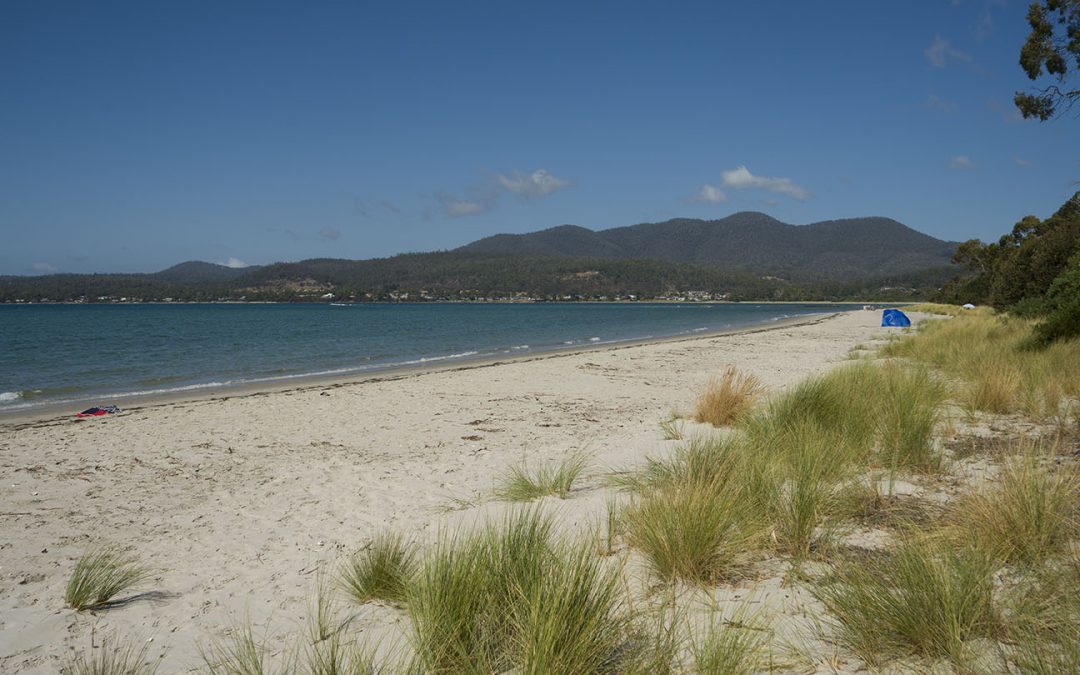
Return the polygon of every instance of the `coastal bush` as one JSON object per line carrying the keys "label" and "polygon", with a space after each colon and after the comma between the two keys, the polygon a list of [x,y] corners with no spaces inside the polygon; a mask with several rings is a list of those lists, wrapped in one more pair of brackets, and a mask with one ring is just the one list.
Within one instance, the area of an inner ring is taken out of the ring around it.
{"label": "coastal bush", "polygon": [[116,596],[137,586],[153,576],[153,572],[140,564],[135,556],[117,547],[105,546],[87,551],[77,562],[66,587],[64,599],[67,606],[79,611],[108,605]]}
{"label": "coastal bush", "polygon": [[441,538],[432,553],[421,562],[417,575],[409,587],[407,604],[416,658],[415,669],[428,672],[602,673],[621,669],[623,656],[631,654],[632,617],[622,600],[618,566],[608,565],[588,547],[557,541],[552,535],[552,521],[533,508],[512,512],[503,522],[489,525],[477,531]]}
{"label": "coastal bush", "polygon": [[111,645],[106,641],[99,649],[93,650],[88,654],[68,662],[62,671],[66,675],[153,675],[159,670],[159,663],[148,659],[148,651],[149,643],[144,643],[140,646],[124,643]]}
{"label": "coastal bush", "polygon": [[694,421],[701,423],[708,423],[715,427],[731,425],[743,417],[751,408],[764,391],[764,387],[758,378],[751,374],[740,373],[734,366],[729,366],[720,378],[710,377],[705,389],[695,403]]}
{"label": "coastal bush", "polygon": [[961,499],[954,512],[954,528],[957,539],[975,538],[982,548],[1004,562],[1028,565],[1041,562],[1062,552],[1080,532],[1080,484],[1075,467],[1065,463],[1053,464],[1053,456],[1038,449],[1029,449],[1005,462],[997,478],[996,486],[969,494]]}
{"label": "coastal bush", "polygon": [[588,466],[589,458],[584,452],[574,451],[569,453],[555,465],[544,464],[532,469],[523,461],[520,465],[510,467],[503,479],[501,487],[496,490],[496,496],[507,501],[530,501],[541,497],[554,495],[562,499],[566,498],[573,484]]}
{"label": "coastal bush", "polygon": [[362,604],[377,600],[399,605],[405,599],[408,582],[415,570],[416,564],[412,547],[397,534],[382,533],[376,536],[366,549],[351,556],[344,564],[339,573],[339,582],[343,589],[358,603]]}
{"label": "coastal bush", "polygon": [[842,562],[832,576],[817,583],[810,589],[835,621],[835,639],[874,666],[891,657],[914,655],[931,658],[946,657],[961,663],[969,656],[964,643],[973,638],[996,636],[1000,623],[992,602],[993,598],[995,564],[990,556],[974,546],[956,547],[948,541],[923,537],[910,537],[885,555],[876,559]]}

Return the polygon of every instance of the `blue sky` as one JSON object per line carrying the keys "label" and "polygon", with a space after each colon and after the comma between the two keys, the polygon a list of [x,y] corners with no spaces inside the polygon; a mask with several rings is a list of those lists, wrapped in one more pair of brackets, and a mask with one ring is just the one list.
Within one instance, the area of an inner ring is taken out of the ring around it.
{"label": "blue sky", "polygon": [[0,274],[155,270],[189,259],[254,264],[318,257],[363,258],[454,247],[496,232],[527,232],[569,222],[595,229],[680,217],[715,218],[754,209],[794,224],[880,214],[940,238],[995,240],[1025,214],[1049,215],[1080,185],[1079,119],[1072,115],[1046,124],[1021,120],[1011,104],[1013,91],[1031,86],[1017,64],[1027,3],[1013,0],[921,0],[913,2],[595,3],[93,2],[7,0],[0,13]]}

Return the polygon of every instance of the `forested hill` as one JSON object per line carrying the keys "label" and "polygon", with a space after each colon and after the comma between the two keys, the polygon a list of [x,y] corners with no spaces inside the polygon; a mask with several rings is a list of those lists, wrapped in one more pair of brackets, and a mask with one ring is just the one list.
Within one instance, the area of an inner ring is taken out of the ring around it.
{"label": "forested hill", "polygon": [[192,260],[153,274],[59,274],[30,277],[0,277],[0,302],[79,301],[83,302],[248,300],[300,301],[363,300],[463,300],[524,297],[553,300],[682,297],[704,299],[784,300],[903,299],[926,297],[956,272],[948,261],[956,246],[921,234],[885,217],[831,221],[805,226],[789,226],[760,213],[740,213],[716,222],[684,219],[596,231],[567,225],[526,235],[497,235],[452,251],[408,254],[369,260],[317,259],[238,269]]}
{"label": "forested hill", "polygon": [[563,256],[626,259],[648,258],[676,262],[722,266],[729,269],[741,269],[798,280],[847,279],[886,275],[901,275],[947,265],[958,244],[935,239],[888,218],[876,217],[826,221],[800,226],[785,224],[761,212],[740,212],[719,220],[678,219],[595,231],[570,224],[522,235],[501,234],[476,241],[456,250],[462,252],[504,255]]}

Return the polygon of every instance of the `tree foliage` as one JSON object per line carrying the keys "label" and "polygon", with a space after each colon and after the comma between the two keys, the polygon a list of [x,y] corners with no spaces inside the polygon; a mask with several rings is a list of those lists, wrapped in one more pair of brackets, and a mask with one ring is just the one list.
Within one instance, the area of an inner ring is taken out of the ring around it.
{"label": "tree foliage", "polygon": [[954,255],[954,261],[966,269],[968,274],[949,283],[939,295],[939,299],[959,303],[988,304],[1014,313],[1040,315],[1045,319],[1039,335],[1044,343],[1060,338],[1080,335],[1080,193],[1077,193],[1049,218],[1042,220],[1034,216],[1025,217],[995,243],[986,244],[973,240],[961,244]]}
{"label": "tree foliage", "polygon": [[1026,17],[1032,30],[1020,51],[1020,64],[1030,80],[1035,81],[1045,76],[1057,81],[1033,93],[1019,91],[1015,95],[1014,102],[1025,118],[1035,117],[1044,121],[1069,108],[1080,96],[1080,88],[1069,88],[1069,78],[1080,70],[1080,0],[1035,0],[1030,6]]}

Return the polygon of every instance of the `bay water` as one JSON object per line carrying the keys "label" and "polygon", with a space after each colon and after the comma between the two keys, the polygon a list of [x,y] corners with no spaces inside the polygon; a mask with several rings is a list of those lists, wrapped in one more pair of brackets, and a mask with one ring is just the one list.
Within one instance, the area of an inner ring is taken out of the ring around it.
{"label": "bay water", "polygon": [[98,305],[0,305],[0,411],[28,408],[43,404],[133,395],[150,395],[325,375],[349,375],[403,367],[543,352],[640,339],[669,337],[767,324],[784,318],[854,309],[851,305],[793,304],[653,303],[509,303],[503,304],[169,304]]}

